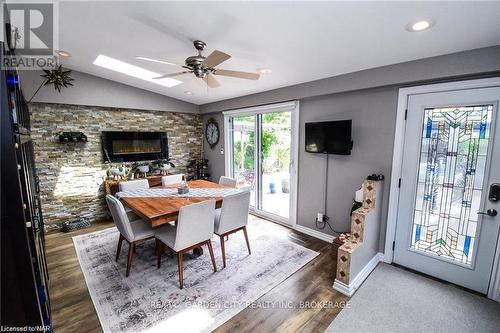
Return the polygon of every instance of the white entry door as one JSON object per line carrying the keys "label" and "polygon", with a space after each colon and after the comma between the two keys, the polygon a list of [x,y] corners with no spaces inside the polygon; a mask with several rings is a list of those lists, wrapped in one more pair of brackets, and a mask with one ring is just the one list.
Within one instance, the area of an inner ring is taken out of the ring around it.
{"label": "white entry door", "polygon": [[493,87],[412,95],[408,96],[408,104],[395,242],[394,247],[394,262],[427,274],[482,293],[487,293],[495,254],[500,222],[500,215],[493,216],[500,208],[500,202],[488,199],[491,184],[500,183],[500,123],[497,104],[500,99],[500,87]]}

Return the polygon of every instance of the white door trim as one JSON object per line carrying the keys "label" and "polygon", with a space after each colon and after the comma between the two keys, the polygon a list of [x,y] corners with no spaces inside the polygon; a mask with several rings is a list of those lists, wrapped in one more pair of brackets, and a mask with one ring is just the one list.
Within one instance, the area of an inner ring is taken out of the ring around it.
{"label": "white door trim", "polygon": [[294,229],[297,224],[298,175],[299,141],[300,107],[300,102],[296,100],[287,102],[258,106],[227,111],[223,111],[224,119],[224,129],[225,159],[225,176],[232,176],[232,162],[233,158],[232,153],[232,136],[230,135],[230,118],[237,115],[246,115],[259,114],[280,111],[291,111],[291,127],[292,125],[291,151],[290,196],[290,200],[289,223],[285,223],[270,214],[265,216],[265,218],[272,219]]}
{"label": "white door trim", "polygon": [[[417,86],[399,89],[394,142],[392,169],[388,210],[384,256],[384,262],[388,263],[392,263],[394,254],[393,249],[393,244],[395,240],[396,223],[399,199],[399,180],[401,177],[403,153],[405,133],[405,115],[409,96],[414,95],[449,91],[495,87],[500,87],[500,76],[495,78],[461,81],[445,83]],[[496,245],[496,251],[493,270],[491,276],[488,297],[500,301],[500,237]]]}

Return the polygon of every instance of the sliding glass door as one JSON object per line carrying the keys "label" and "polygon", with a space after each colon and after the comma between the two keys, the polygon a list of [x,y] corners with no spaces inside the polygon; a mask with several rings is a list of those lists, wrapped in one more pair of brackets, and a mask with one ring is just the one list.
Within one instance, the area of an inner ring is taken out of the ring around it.
{"label": "sliding glass door", "polygon": [[242,116],[236,116],[231,118],[232,128],[232,152],[233,162],[232,160],[233,172],[232,177],[236,179],[238,187],[248,187],[251,191],[250,204],[253,208],[255,205],[255,158],[256,153],[255,146],[255,115],[244,115]]}
{"label": "sliding glass door", "polygon": [[290,215],[292,199],[294,189],[293,166],[293,128],[292,124],[293,110],[280,108],[269,110],[258,110],[254,112],[245,111],[240,114],[234,112],[226,116],[226,128],[228,135],[228,154],[226,162],[227,174],[235,178],[239,187],[248,187],[251,191],[251,208],[254,213],[282,223],[290,223]]}
{"label": "sliding glass door", "polygon": [[287,219],[289,218],[290,202],[290,185],[291,141],[291,112],[274,112],[258,115],[258,126],[260,134],[260,161],[259,170],[260,180],[259,193],[258,197],[259,201],[258,209],[278,216]]}

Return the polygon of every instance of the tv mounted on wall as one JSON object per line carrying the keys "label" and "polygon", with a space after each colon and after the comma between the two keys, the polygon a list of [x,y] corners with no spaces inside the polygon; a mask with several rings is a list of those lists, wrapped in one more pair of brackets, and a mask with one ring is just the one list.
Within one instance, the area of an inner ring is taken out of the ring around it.
{"label": "tv mounted on wall", "polygon": [[339,121],[315,122],[305,123],[305,152],[342,155],[350,155],[353,144],[351,134],[352,120],[341,120]]}
{"label": "tv mounted on wall", "polygon": [[108,161],[113,163],[122,162],[145,161],[159,159],[168,159],[168,147],[167,134],[164,132],[143,132],[121,131],[102,131],[102,144],[104,161]]}

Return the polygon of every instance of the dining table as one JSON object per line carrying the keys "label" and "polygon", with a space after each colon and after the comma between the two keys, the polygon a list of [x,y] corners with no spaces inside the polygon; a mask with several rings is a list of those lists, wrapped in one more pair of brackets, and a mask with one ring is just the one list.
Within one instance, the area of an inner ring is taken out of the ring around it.
{"label": "dining table", "polygon": [[[154,196],[150,195],[146,196],[132,196],[120,195],[120,191],[117,195],[123,203],[127,206],[136,214],[140,217],[152,228],[156,228],[173,221],[177,220],[180,209],[184,206],[212,199],[216,201],[216,208],[222,207],[223,196],[202,196],[198,197],[194,196],[159,196]],[[205,180],[194,180],[186,182],[190,189],[230,189],[229,187]],[[181,184],[174,184],[170,185],[150,187],[151,190],[162,189],[176,189]]]}
{"label": "dining table", "polygon": [[[132,196],[128,193],[124,192],[119,192],[115,195],[120,198],[120,200],[136,214],[140,217],[153,229],[158,228],[168,223],[176,223],[180,209],[184,206],[212,199],[216,201],[216,208],[221,208],[223,200],[223,196],[205,196],[182,195],[162,196],[162,189],[167,190],[176,190],[180,184],[173,184],[171,185],[162,185],[151,187],[147,194],[143,196],[139,193]],[[189,189],[198,189],[202,191],[205,189],[209,192],[212,188],[212,192],[217,193],[217,189],[228,191],[234,191],[236,189],[205,180],[194,180],[186,182]],[[201,247],[200,247],[193,249],[193,254],[198,257],[204,253]],[[158,197],[154,194],[158,191]]]}

